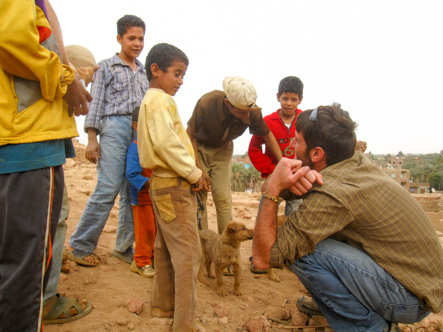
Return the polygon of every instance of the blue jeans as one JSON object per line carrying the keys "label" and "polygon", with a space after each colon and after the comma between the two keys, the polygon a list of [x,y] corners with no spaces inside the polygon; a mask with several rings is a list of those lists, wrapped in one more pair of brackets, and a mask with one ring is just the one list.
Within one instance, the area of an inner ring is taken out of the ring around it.
{"label": "blue jeans", "polygon": [[374,331],[381,332],[387,325],[386,321],[405,323],[412,323],[420,321],[430,314],[429,310],[424,309],[418,298],[404,287],[365,253],[347,244],[331,239],[327,239],[317,244],[314,252],[296,260],[288,267],[294,272],[310,293],[331,326],[335,331]]}
{"label": "blue jeans", "polygon": [[131,201],[129,191],[129,181],[127,180],[125,167],[127,150],[133,139],[132,120],[132,116],[111,116],[102,118],[100,140],[100,158],[97,165],[97,184],[93,193],[87,203],[81,218],[75,230],[70,239],[69,243],[71,247],[87,252],[94,252],[99,239],[115,201],[116,197],[120,192],[119,211],[119,220],[116,238],[116,244],[115,248],[117,251],[124,252],[131,248],[134,241],[134,228]]}

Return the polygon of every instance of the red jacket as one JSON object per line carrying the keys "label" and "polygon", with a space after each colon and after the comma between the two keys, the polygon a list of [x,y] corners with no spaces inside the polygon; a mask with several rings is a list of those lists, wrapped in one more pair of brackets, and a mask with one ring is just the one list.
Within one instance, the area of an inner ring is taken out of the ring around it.
{"label": "red jacket", "polygon": [[[275,137],[284,157],[290,158],[294,158],[294,151],[288,147],[289,143],[295,137],[295,124],[297,116],[302,112],[299,108],[296,111],[296,115],[289,129],[286,126],[281,119],[278,113],[280,109],[275,112],[264,117],[265,121]],[[262,136],[253,135],[251,139],[248,151],[249,157],[254,167],[263,174],[260,175],[264,178],[268,177],[273,171],[277,163],[276,159],[270,149],[266,145],[265,153],[262,152],[262,146],[265,142]]]}

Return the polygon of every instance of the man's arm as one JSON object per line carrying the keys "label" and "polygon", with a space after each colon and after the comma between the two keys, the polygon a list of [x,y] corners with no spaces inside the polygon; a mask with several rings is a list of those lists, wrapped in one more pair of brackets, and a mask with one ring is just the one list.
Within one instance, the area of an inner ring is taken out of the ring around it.
{"label": "man's arm", "polygon": [[[312,188],[312,184],[317,181],[321,185],[323,184],[322,177],[318,172],[310,170],[307,166],[301,168],[301,161],[294,159],[283,158],[278,164],[274,171],[270,176],[264,189],[267,194],[271,196],[278,197],[283,189],[288,189],[300,196],[306,193]],[[265,269],[269,268],[271,249],[276,239],[277,233],[277,203],[269,199],[265,199],[257,217],[253,240],[253,262],[256,267],[260,269]]]}
{"label": "man's arm", "polygon": [[283,158],[281,150],[278,144],[272,131],[268,131],[270,132],[268,134],[263,136],[263,138],[267,147],[269,147],[269,148],[275,157],[277,161],[279,161]]}

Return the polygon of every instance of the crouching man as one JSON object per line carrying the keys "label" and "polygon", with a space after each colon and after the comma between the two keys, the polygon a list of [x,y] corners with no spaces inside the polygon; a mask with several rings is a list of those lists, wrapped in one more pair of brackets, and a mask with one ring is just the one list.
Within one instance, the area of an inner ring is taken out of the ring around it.
{"label": "crouching man", "polygon": [[[356,139],[355,130],[356,124],[338,103],[302,112],[297,119],[295,138],[292,143],[297,159],[282,159],[271,176],[262,195],[267,198],[258,214],[253,241],[253,262],[258,269],[265,269],[285,264],[298,276],[313,298],[298,298],[297,305],[300,311],[309,314],[323,314],[335,331],[400,331],[396,323],[412,323],[420,321],[432,312],[437,313],[443,309],[443,250],[430,221],[417,201],[398,184],[373,165],[359,151],[355,152]],[[277,229],[277,203],[281,196],[288,200],[293,194],[303,197],[303,202],[299,209],[290,215],[284,225]]]}

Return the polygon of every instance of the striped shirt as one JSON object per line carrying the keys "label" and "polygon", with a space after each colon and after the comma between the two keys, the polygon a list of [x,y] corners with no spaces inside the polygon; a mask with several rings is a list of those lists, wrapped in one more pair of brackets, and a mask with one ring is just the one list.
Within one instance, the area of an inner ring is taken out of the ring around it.
{"label": "striped shirt", "polygon": [[324,186],[315,185],[311,192],[305,195],[303,203],[296,212],[289,216],[285,224],[278,229],[276,241],[271,250],[271,266],[274,267],[292,263],[298,258],[313,252],[317,243],[329,237],[349,244],[366,252],[372,259],[421,300],[427,309],[437,313],[443,309],[443,251],[433,226],[420,205],[407,191],[373,165],[360,152],[356,152],[353,157],[324,169],[321,173],[324,178]]}
{"label": "striped shirt", "polygon": [[149,85],[144,68],[140,61],[136,60],[137,68],[135,72],[116,55],[98,63],[100,67],[95,74],[91,89],[92,101],[89,105],[89,113],[86,115],[84,127],[86,133],[88,128],[96,128],[99,134],[101,119],[106,116],[119,115],[131,115],[135,107],[140,105],[143,98]]}

